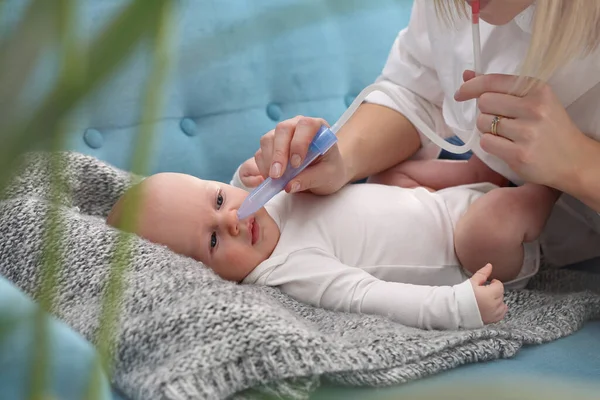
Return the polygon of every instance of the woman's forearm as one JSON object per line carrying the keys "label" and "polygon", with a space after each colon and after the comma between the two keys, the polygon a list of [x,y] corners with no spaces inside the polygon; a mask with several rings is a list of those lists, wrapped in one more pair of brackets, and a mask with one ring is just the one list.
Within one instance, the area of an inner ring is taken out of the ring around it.
{"label": "woman's forearm", "polygon": [[577,164],[573,166],[572,170],[567,179],[564,179],[563,187],[557,187],[563,191],[578,199],[597,212],[600,212],[600,142],[583,135],[581,138],[581,155]]}
{"label": "woman's forearm", "polygon": [[398,112],[384,106],[365,103],[360,106],[352,117],[340,130],[338,146],[346,164],[349,181],[356,181],[387,169],[405,160],[416,152],[421,144],[418,132],[409,120]]}

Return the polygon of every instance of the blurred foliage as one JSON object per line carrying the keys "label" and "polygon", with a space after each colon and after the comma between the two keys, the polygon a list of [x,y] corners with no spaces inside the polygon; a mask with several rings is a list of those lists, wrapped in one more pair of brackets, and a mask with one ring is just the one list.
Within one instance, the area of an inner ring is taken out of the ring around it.
{"label": "blurred foliage", "polygon": [[[144,41],[151,41],[153,56],[153,69],[147,86],[142,121],[147,121],[160,112],[163,87],[169,65],[169,50],[172,28],[172,13],[175,0],[132,0],[110,20],[102,31],[89,41],[80,40],[75,29],[75,0],[31,0],[21,20],[0,43],[0,99],[0,192],[4,189],[18,160],[22,154],[33,149],[60,150],[64,148],[70,113],[122,65],[137,45]],[[49,171],[51,179],[50,207],[45,220],[45,239],[40,284],[35,298],[39,305],[34,324],[35,344],[29,399],[35,400],[48,398],[44,392],[49,373],[48,319],[45,315],[52,312],[61,263],[60,246],[62,235],[60,215],[57,201],[61,184],[61,166],[54,162]],[[90,381],[86,399],[98,399],[102,372],[110,376],[120,302],[123,294],[123,276],[131,258],[126,234],[122,235],[116,245],[108,282],[104,293],[98,331],[95,342],[100,357]],[[59,57],[58,76],[52,88],[33,111],[22,112],[18,99],[34,72],[34,67],[47,49],[55,50]],[[152,124],[142,122],[137,136],[132,168],[135,173],[143,174],[147,169],[153,138]],[[4,320],[0,322],[0,340],[3,332],[8,334],[14,321]],[[127,225],[135,224],[135,213],[131,213]],[[5,4],[1,2],[0,13]],[[130,206],[135,209],[135,200]]]}

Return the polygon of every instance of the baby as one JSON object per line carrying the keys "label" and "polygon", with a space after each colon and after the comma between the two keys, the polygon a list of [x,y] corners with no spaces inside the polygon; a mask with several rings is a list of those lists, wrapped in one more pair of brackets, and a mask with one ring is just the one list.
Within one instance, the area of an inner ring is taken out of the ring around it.
{"label": "baby", "polygon": [[[152,242],[164,245],[175,252],[202,262],[224,279],[242,283],[275,286],[299,301],[318,307],[341,311],[383,315],[405,325],[425,329],[475,328],[501,320],[508,310],[503,300],[504,287],[500,280],[521,288],[537,270],[539,263],[539,247],[536,241],[527,242],[528,223],[516,203],[498,207],[491,217],[484,204],[478,206],[481,199],[493,197],[496,186],[490,183],[467,185],[435,191],[419,187],[410,189],[378,184],[349,185],[331,196],[280,193],[252,217],[239,221],[236,212],[248,194],[245,184],[253,179],[247,171],[256,169],[251,158],[238,169],[231,185],[199,179],[189,175],[174,173],[160,173],[147,178],[137,185],[142,198],[135,233]],[[124,204],[131,198],[131,188],[114,206],[107,219],[109,226],[122,227]]]}

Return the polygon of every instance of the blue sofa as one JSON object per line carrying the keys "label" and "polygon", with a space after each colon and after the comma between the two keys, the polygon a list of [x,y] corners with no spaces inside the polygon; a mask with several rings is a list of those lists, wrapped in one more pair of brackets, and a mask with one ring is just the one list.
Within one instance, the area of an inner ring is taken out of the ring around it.
{"label": "blue sofa", "polygon": [[[153,124],[156,136],[149,172],[178,171],[209,179],[228,181],[237,166],[255,152],[261,135],[274,127],[277,122],[299,114],[323,117],[333,124],[360,90],[376,79],[398,30],[408,23],[412,0],[178,0],[176,8],[176,35],[173,51],[177,61],[169,75],[163,110]],[[600,322],[592,322],[570,337],[545,345],[523,349],[513,359],[470,365],[401,387],[385,389],[345,389],[323,387],[315,398],[360,398],[423,393],[427,389],[450,382],[468,384],[488,377],[537,379],[543,382],[574,382],[592,388],[600,373]],[[121,168],[130,169],[133,139],[138,129],[150,57],[146,47],[134,48],[120,69],[73,114],[68,139],[67,148],[92,155]],[[54,371],[47,384],[58,399],[82,398],[82,388],[95,356],[92,346],[60,322],[49,317]],[[31,324],[22,322],[6,336],[0,337],[0,392],[12,399],[25,398],[31,362]],[[129,1],[123,0],[80,0],[76,2],[78,26],[83,37],[96,33],[113,13]],[[23,316],[35,309],[35,304],[5,280],[0,280],[0,317]],[[27,0],[6,0],[0,3],[0,35],[9,31],[22,16]],[[39,67],[30,88],[33,96],[46,90],[53,77],[52,54]],[[103,399],[125,399],[104,380]],[[590,269],[600,263],[591,261],[576,267]]]}

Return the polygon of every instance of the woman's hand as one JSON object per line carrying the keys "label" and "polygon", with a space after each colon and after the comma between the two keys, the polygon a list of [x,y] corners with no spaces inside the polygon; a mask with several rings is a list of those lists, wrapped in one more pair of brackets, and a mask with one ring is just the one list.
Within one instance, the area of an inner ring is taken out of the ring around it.
{"label": "woman's hand", "polygon": [[[465,82],[455,94],[456,101],[465,101],[478,98],[480,113],[477,122],[477,128],[484,134],[480,142],[483,150],[501,159],[526,181],[540,184],[563,190],[564,186],[577,170],[581,155],[587,139],[575,125],[549,86],[545,84],[539,85],[523,96],[513,95],[518,77],[509,75],[493,74],[477,76],[471,71],[466,71],[463,77]],[[496,136],[492,134],[492,122],[495,116],[502,117],[497,124]]]}
{"label": "woman's hand", "polygon": [[[278,178],[284,173],[289,161],[293,167],[299,166],[305,158],[310,144],[312,140],[322,125],[329,125],[322,119],[299,116],[279,123],[276,128],[263,136],[260,141],[260,148],[256,153],[254,158],[261,175],[265,178],[269,176],[274,179]],[[336,143],[323,157],[316,160],[308,167],[289,182],[285,188],[286,192],[309,191],[313,193],[322,195],[334,193],[348,182],[347,171]]]}

